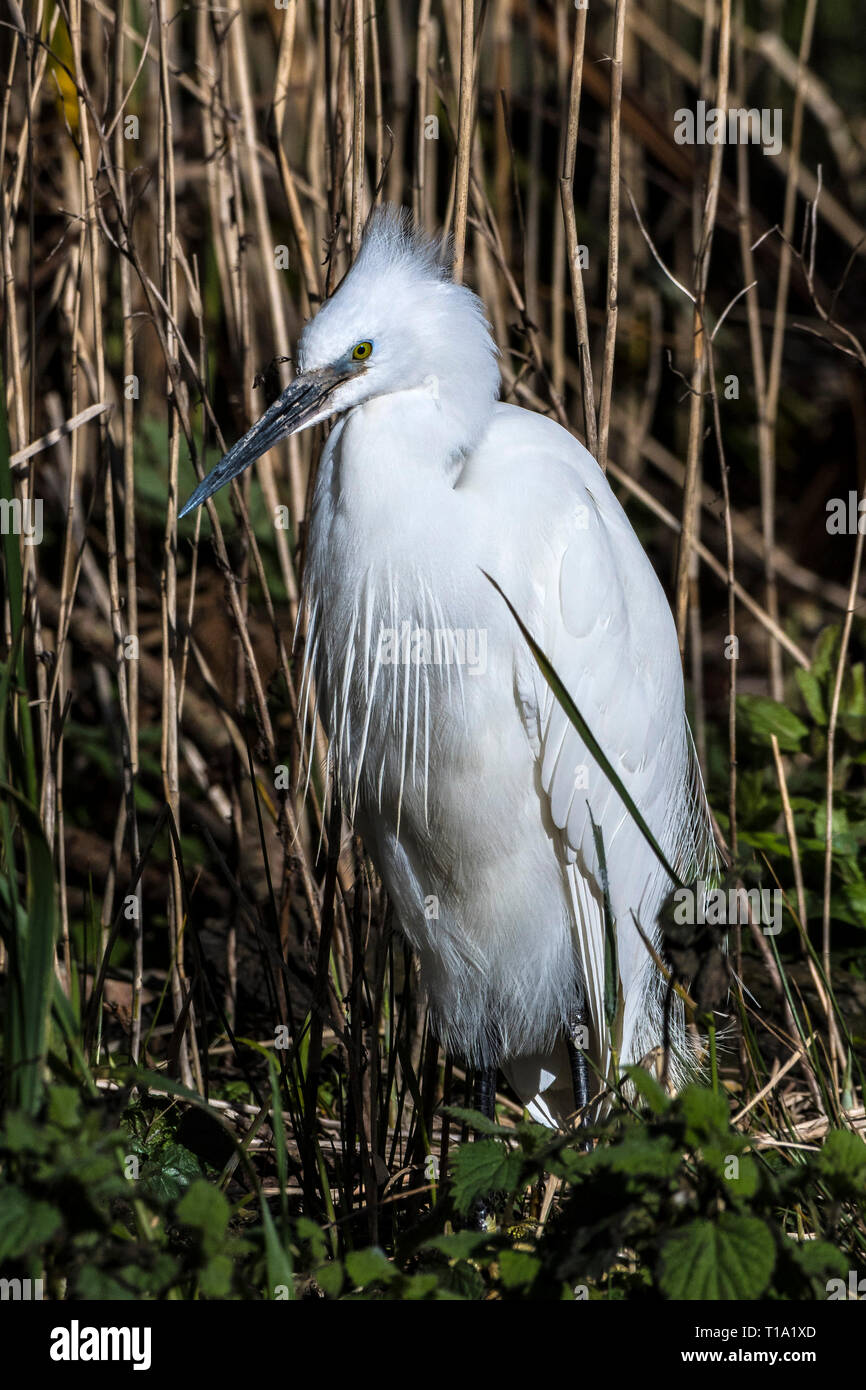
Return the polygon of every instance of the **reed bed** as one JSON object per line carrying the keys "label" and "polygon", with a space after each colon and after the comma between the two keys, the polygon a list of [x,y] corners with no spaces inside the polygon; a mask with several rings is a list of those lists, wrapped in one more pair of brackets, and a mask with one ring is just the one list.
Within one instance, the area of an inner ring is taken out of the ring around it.
{"label": "reed bed", "polygon": [[[454,273],[483,295],[501,352],[502,398],[550,415],[588,444],[616,490],[670,593],[687,677],[691,717],[730,882],[781,891],[779,934],[747,921],[729,934],[730,988],[705,1007],[715,1036],[712,1087],[729,1099],[733,1130],[790,1166],[838,1129],[864,1137],[862,1051],[866,1030],[866,687],[864,675],[866,113],[854,5],[745,5],[742,0],[600,0],[587,9],[559,0],[286,0],[181,6],[173,0],[12,4],[2,28],[3,449],[3,602],[0,797],[4,1113],[43,1117],[56,1085],[79,1092],[86,1107],[123,1109],[134,1155],[182,1192],[192,1172],[229,1195],[236,1224],[260,1201],[271,1285],[279,1283],[276,1223],[305,1219],[325,1234],[316,1261],[379,1245],[390,1254],[446,1200],[454,1158],[470,1127],[461,1058],[444,1058],[429,1028],[415,968],[365,849],[327,798],[321,728],[308,786],[301,770],[303,629],[296,633],[308,510],[321,430],[274,449],[205,515],[176,516],[195,483],[288,382],[298,332],[351,265],[370,206],[383,199],[408,207],[421,227],[449,232]],[[702,141],[700,104],[767,113],[766,143]],[[539,1233],[567,1207],[568,1172],[554,1166],[529,1218]],[[803,1236],[821,1224],[795,1202],[782,1220]],[[862,1211],[847,1221],[845,1254],[866,1249]],[[515,1098],[503,1092],[498,1112],[504,1130],[522,1121]],[[697,962],[715,945],[688,941]]]}

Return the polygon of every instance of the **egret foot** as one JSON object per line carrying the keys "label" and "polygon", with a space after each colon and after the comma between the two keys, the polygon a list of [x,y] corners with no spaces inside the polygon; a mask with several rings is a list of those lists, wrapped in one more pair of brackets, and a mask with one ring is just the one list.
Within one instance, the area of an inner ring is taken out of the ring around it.
{"label": "egret foot", "polygon": [[[589,1041],[588,1025],[582,1012],[577,1012],[571,1019],[566,1029],[566,1043],[571,1069],[574,1104],[576,1112],[582,1112],[579,1121],[579,1128],[583,1129],[587,1121],[586,1111],[590,1098],[590,1088],[589,1069],[586,1054]],[[590,1149],[589,1139],[583,1139],[579,1145],[585,1152]]]}

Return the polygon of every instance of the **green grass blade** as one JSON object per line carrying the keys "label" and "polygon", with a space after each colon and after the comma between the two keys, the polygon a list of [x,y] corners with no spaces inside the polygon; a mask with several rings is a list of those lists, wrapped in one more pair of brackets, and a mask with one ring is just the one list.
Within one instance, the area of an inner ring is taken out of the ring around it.
{"label": "green grass blade", "polygon": [[668,875],[677,887],[684,887],[683,882],[668,861],[652,832],[614,769],[552,664],[533,638],[514,607],[500,586],[486,571],[481,571],[503,599],[513,616],[554,696],[615,789],[632,818]]}

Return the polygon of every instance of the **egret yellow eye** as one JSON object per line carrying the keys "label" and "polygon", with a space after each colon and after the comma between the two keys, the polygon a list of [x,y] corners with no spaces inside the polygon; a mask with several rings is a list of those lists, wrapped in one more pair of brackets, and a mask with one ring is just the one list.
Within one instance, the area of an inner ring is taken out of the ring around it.
{"label": "egret yellow eye", "polygon": [[363,361],[367,359],[371,356],[373,349],[373,344],[369,341],[362,341],[355,345],[352,351],[352,359],[358,361]]}

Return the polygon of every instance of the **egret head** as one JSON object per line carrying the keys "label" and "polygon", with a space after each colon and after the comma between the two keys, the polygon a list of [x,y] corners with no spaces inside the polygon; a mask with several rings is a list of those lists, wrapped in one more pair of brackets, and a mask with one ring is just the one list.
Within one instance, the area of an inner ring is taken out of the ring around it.
{"label": "egret head", "polygon": [[441,434],[450,457],[472,447],[484,431],[500,386],[496,352],[479,298],[466,288],[453,283],[439,258],[439,246],[411,229],[403,212],[387,205],[373,212],[358,257],[336,292],[306,325],[299,342],[298,375],[258,421],[198,486],[179,515],[192,511],[282,439],[326,419],[360,407],[377,398],[411,393],[413,400],[429,401],[432,428],[438,418],[448,422]]}

